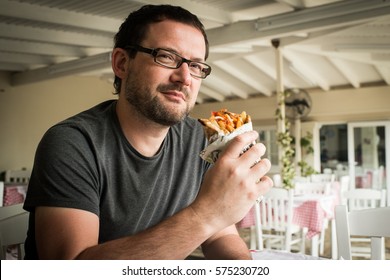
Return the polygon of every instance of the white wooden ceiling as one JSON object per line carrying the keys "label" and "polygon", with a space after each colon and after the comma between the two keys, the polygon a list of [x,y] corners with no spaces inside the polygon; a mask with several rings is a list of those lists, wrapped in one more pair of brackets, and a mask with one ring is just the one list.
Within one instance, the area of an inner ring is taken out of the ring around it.
{"label": "white wooden ceiling", "polygon": [[321,89],[325,92],[335,88],[346,87],[358,88],[374,85],[390,85],[390,0],[184,0],[163,1],[159,0],[66,0],[0,0],[0,71],[11,71],[11,84],[16,86],[72,74],[97,75],[104,79],[113,79],[109,59],[114,35],[122,21],[129,13],[145,4],[167,4],[179,5],[198,15],[206,27],[211,47],[208,61],[212,67],[212,74],[203,82],[198,99],[198,103],[243,99],[258,96],[272,96],[276,90],[275,50],[271,43],[271,39],[279,39],[283,55],[284,75],[284,87],[289,88]]}

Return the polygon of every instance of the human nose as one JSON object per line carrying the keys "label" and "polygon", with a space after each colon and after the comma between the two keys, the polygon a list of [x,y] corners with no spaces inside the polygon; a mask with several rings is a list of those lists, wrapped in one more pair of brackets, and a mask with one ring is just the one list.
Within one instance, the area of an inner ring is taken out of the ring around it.
{"label": "human nose", "polygon": [[178,68],[174,70],[174,75],[172,75],[174,82],[181,82],[182,84],[187,86],[190,85],[192,77],[190,72],[189,65],[188,63],[184,62],[178,67]]}

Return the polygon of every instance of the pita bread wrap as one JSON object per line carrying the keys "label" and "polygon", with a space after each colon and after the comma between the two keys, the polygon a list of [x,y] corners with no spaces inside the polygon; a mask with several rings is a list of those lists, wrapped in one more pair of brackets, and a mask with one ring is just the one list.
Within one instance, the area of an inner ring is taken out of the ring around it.
{"label": "pita bread wrap", "polygon": [[[197,119],[203,125],[205,134],[210,144],[200,154],[201,158],[208,162],[213,163],[218,159],[219,155],[225,148],[228,142],[238,135],[243,133],[249,131],[253,130],[251,119],[249,115],[244,111],[240,114],[230,112],[226,109],[221,109],[221,110],[212,112],[210,117],[207,119]],[[243,152],[250,148],[250,144]]]}

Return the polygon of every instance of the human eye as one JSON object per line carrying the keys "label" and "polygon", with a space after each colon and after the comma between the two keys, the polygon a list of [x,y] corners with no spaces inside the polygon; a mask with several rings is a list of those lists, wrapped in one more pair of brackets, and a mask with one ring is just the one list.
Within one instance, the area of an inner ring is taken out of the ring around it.
{"label": "human eye", "polygon": [[170,52],[164,50],[160,50],[157,54],[156,57],[157,60],[163,63],[174,64],[176,60],[176,55]]}
{"label": "human eye", "polygon": [[192,69],[198,73],[201,73],[203,71],[204,67],[202,64],[196,62],[192,62],[190,65],[191,69]]}

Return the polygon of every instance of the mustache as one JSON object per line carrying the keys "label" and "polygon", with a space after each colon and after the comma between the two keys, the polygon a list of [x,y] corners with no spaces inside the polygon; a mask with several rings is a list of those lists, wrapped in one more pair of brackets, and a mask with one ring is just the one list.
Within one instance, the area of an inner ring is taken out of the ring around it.
{"label": "mustache", "polygon": [[178,91],[182,93],[187,97],[191,94],[190,93],[188,89],[180,85],[174,84],[160,84],[157,88],[157,90],[161,92],[170,91]]}

